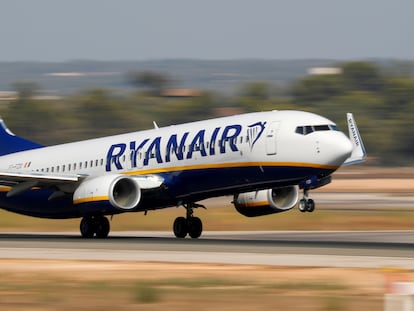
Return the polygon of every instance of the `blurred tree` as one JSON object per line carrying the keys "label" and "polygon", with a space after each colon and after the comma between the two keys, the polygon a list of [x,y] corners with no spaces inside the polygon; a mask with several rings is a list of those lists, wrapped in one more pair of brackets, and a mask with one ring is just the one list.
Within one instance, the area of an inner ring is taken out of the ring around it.
{"label": "blurred tree", "polygon": [[394,111],[395,112],[405,108],[408,104],[414,101],[414,80],[409,78],[389,78],[385,80],[384,93],[385,100],[389,108],[390,112]]}
{"label": "blurred tree", "polygon": [[19,104],[30,100],[38,93],[40,88],[39,85],[34,82],[17,82],[12,84],[12,86],[14,90],[17,94],[17,99],[16,104]]}
{"label": "blurred tree", "polygon": [[130,71],[132,72],[127,73],[127,79],[130,84],[137,88],[145,87],[150,89],[153,95],[159,96],[164,89],[172,82],[170,78],[165,74],[148,71],[139,72],[135,71]]}
{"label": "blurred tree", "polygon": [[30,82],[15,82],[13,87],[17,95],[15,101],[11,103],[10,107],[5,114],[6,123],[10,129],[18,135],[40,143],[45,143],[47,140],[47,129],[42,128],[44,125],[44,121],[50,118],[50,112],[46,108],[43,102],[36,101],[34,97],[38,92],[40,88],[36,83]]}
{"label": "blurred tree", "polygon": [[414,138],[414,123],[411,118],[414,114],[414,99],[408,103],[401,109],[397,109],[391,126],[387,130],[392,134],[392,147],[385,153],[381,155],[385,163],[389,165],[394,165],[397,163],[400,165],[414,165],[414,146],[413,142]]}
{"label": "blurred tree", "polygon": [[265,100],[269,99],[270,95],[270,88],[268,83],[266,82],[261,82],[257,81],[259,82],[250,82],[246,84],[242,87],[241,95],[244,97],[248,97],[253,98],[257,100]]}
{"label": "blurred tree", "polygon": [[375,65],[368,62],[350,62],[342,65],[342,76],[344,83],[345,88],[349,91],[369,91],[378,92],[382,90],[383,86],[383,79]]}
{"label": "blurred tree", "polygon": [[340,95],[344,93],[344,89],[342,77],[339,75],[315,75],[313,76],[306,77],[300,80],[293,86],[292,90],[292,94],[295,101],[302,102],[310,102],[321,101],[326,100],[332,97]]}
{"label": "blurred tree", "polygon": [[78,105],[78,115],[83,121],[85,130],[89,132],[88,137],[104,136],[114,134],[118,134],[127,130],[129,125],[125,126],[125,120],[129,112],[124,109],[125,108],[122,101],[114,97],[109,90],[97,88],[85,91],[82,95],[76,98]]}

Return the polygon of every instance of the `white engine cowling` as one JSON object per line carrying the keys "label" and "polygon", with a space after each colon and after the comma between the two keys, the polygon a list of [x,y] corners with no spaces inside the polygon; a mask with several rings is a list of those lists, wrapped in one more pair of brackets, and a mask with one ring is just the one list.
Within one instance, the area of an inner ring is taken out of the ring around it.
{"label": "white engine cowling", "polygon": [[286,211],[292,209],[297,204],[299,195],[297,186],[290,186],[286,187],[276,188],[266,190],[256,191],[238,194],[234,196],[234,200],[233,202],[237,211],[241,214],[248,217],[253,217],[267,215]]}
{"label": "white engine cowling", "polygon": [[122,175],[105,175],[97,177],[86,178],[75,191],[73,197],[74,204],[102,201],[109,201],[111,205],[121,210],[129,210],[135,208],[141,200],[141,190],[136,180],[130,177]]}

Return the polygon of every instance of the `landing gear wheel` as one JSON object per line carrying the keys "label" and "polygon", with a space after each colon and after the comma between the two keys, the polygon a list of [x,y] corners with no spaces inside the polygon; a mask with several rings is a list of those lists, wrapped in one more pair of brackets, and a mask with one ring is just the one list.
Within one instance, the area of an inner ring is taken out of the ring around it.
{"label": "landing gear wheel", "polygon": [[301,199],[299,202],[299,210],[303,213],[307,211],[307,203],[305,199]]}
{"label": "landing gear wheel", "polygon": [[199,217],[191,217],[188,222],[188,231],[191,238],[195,239],[200,237],[202,232],[202,223]]}
{"label": "landing gear wheel", "polygon": [[96,237],[99,238],[105,238],[108,236],[110,229],[110,225],[108,219],[105,217],[96,217],[95,220],[95,229]]}
{"label": "landing gear wheel", "polygon": [[174,222],[173,226],[173,230],[176,237],[179,238],[185,238],[188,232],[188,228],[187,219],[183,217],[177,217]]}
{"label": "landing gear wheel", "polygon": [[176,218],[173,225],[173,229],[174,233],[177,238],[185,238],[188,233],[190,237],[194,239],[198,238],[201,236],[203,228],[202,221],[197,217],[193,217],[193,209],[200,207],[205,208],[204,206],[193,202],[191,203],[183,204],[186,210],[186,217],[180,217]]}
{"label": "landing gear wheel", "polygon": [[92,238],[96,235],[97,238],[106,238],[108,235],[110,230],[110,226],[109,222],[107,218],[103,216],[98,216],[94,217],[86,217],[82,218],[80,225],[80,231],[83,238]]}
{"label": "landing gear wheel", "polygon": [[313,212],[315,209],[315,205],[314,200],[310,199],[308,199],[307,202],[307,211],[309,212]]}
{"label": "landing gear wheel", "polygon": [[314,200],[309,198],[309,191],[308,189],[304,189],[304,193],[303,200],[302,198],[299,202],[299,210],[302,212],[313,212],[315,209],[315,204]]}
{"label": "landing gear wheel", "polygon": [[83,217],[80,224],[80,231],[83,238],[93,238],[93,237],[95,233],[95,222],[93,218],[91,217]]}

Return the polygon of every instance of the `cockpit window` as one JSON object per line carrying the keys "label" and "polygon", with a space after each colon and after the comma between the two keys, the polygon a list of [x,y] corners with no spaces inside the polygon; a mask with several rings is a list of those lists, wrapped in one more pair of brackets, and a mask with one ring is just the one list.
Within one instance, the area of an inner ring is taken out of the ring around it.
{"label": "cockpit window", "polygon": [[314,126],[315,131],[329,131],[330,129],[328,125],[316,125],[318,126]]}
{"label": "cockpit window", "polygon": [[302,126],[298,126],[295,131],[295,133],[299,134],[304,135],[304,127]]}
{"label": "cockpit window", "polygon": [[303,135],[307,135],[313,132],[320,131],[339,131],[338,127],[335,125],[308,125],[306,126],[300,126],[296,127],[295,133]]}

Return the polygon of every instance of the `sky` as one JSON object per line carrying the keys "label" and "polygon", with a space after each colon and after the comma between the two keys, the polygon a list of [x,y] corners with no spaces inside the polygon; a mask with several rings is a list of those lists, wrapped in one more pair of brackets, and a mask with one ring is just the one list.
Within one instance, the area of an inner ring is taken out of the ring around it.
{"label": "sky", "polygon": [[84,59],[93,60],[142,60],[187,58],[212,60],[229,59],[354,59],[386,58],[414,60],[414,1],[410,0],[220,0],[112,0],[35,0],[0,0],[0,61],[48,61],[52,62]]}

